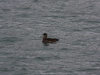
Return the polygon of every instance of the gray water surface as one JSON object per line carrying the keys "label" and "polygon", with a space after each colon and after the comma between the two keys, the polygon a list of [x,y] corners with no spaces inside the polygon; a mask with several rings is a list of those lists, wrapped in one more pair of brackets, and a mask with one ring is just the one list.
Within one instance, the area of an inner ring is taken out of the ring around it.
{"label": "gray water surface", "polygon": [[[0,75],[99,75],[100,73],[100,1],[98,0],[47,0],[0,0]],[[44,45],[42,42],[42,34],[46,32],[47,34],[48,32],[48,37],[58,38],[59,42],[52,44]]]}

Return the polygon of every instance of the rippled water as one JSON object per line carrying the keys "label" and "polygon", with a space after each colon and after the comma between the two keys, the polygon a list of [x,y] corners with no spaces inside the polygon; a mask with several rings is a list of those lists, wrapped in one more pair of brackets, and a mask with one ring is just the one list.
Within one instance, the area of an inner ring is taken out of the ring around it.
{"label": "rippled water", "polygon": [[[98,0],[47,0],[0,0],[0,75],[99,75],[100,73],[100,1]],[[42,42],[42,34],[46,32],[47,34],[48,32],[48,37],[52,37],[60,39],[58,40],[60,41],[54,44],[50,44],[46,47]]]}

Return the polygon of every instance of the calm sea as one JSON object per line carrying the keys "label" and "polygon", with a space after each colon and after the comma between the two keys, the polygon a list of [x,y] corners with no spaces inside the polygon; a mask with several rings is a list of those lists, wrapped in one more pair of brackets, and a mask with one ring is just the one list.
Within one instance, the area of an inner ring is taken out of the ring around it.
{"label": "calm sea", "polygon": [[[100,0],[0,0],[0,75],[100,75]],[[52,44],[44,45],[42,42],[42,34],[44,33],[48,33],[48,37],[58,38],[59,42]]]}

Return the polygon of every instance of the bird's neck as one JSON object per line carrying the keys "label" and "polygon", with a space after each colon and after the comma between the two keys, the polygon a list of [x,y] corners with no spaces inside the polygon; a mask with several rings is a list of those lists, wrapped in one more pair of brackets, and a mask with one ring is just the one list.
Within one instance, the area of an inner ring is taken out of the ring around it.
{"label": "bird's neck", "polygon": [[44,36],[43,39],[46,39],[47,37],[48,36]]}

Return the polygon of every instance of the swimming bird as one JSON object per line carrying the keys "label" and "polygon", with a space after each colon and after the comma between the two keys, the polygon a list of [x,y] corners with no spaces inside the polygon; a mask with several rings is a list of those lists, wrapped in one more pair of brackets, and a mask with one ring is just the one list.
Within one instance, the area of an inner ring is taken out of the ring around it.
{"label": "swimming bird", "polygon": [[47,33],[45,33],[44,32],[43,37],[42,43],[56,43],[54,42],[59,41],[59,39],[53,38],[47,38]]}

